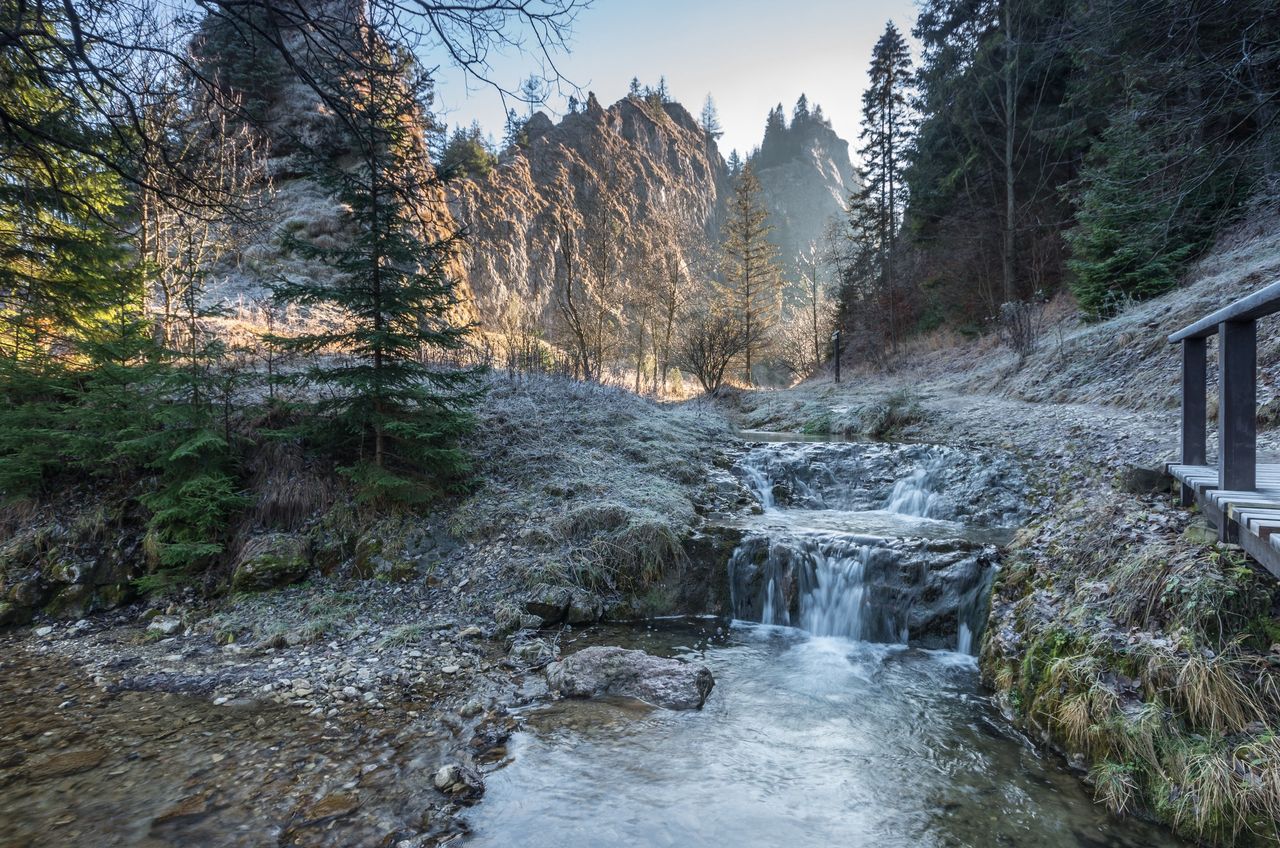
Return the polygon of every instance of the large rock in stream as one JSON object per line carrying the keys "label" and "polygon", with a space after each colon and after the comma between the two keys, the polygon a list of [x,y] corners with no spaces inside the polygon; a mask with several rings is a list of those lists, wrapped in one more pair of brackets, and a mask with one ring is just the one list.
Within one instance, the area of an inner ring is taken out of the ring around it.
{"label": "large rock in stream", "polygon": [[653,705],[675,710],[700,709],[714,686],[714,678],[709,668],[701,664],[653,656],[642,651],[611,647],[596,646],[584,649],[548,667],[547,678],[550,687],[566,697],[589,698],[615,696],[634,698]]}

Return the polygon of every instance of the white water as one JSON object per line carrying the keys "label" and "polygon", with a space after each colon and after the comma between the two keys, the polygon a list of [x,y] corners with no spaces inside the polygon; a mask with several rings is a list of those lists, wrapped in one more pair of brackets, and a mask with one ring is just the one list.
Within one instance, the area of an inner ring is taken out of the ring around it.
{"label": "white water", "polygon": [[[805,504],[826,500],[842,504],[875,498],[849,491],[856,484],[843,485],[828,463],[819,496],[813,484],[814,466],[803,460],[815,445],[790,444],[750,453],[739,465],[745,482],[758,499],[765,515],[750,524],[755,533],[734,552],[729,564],[735,617],[773,625],[796,626],[815,636],[830,636],[865,641],[904,644],[910,642],[913,605],[924,592],[928,556],[917,549],[891,544],[891,539],[963,539],[971,534],[965,525],[935,518],[942,501],[941,485],[946,478],[948,457],[957,453],[932,450],[918,456],[911,470],[893,483],[881,509],[857,510],[794,508],[788,505],[793,499]],[[966,569],[944,588],[954,596],[951,647],[959,653],[974,654],[985,617],[989,582],[980,570]],[[779,504],[774,491],[788,492],[789,500]],[[930,590],[937,595],[939,578]]]}
{"label": "white water", "polygon": [[888,512],[926,518],[934,517],[940,500],[940,494],[937,490],[942,463],[941,457],[934,457],[915,469],[912,473],[895,484],[884,509]]}

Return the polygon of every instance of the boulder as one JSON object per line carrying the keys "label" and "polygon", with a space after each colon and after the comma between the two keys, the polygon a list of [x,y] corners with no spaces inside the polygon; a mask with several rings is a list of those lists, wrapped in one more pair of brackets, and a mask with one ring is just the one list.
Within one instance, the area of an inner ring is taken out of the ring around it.
{"label": "boulder", "polygon": [[550,643],[542,639],[526,639],[515,642],[509,652],[512,659],[517,661],[527,666],[539,666],[547,664],[555,658],[555,649]]}
{"label": "boulder", "polygon": [[653,705],[675,710],[700,709],[714,686],[714,678],[709,668],[701,664],[653,656],[642,651],[611,647],[597,646],[584,649],[548,667],[547,678],[550,687],[566,697],[589,698],[612,696],[633,698]]}
{"label": "boulder", "polygon": [[563,621],[573,600],[573,591],[566,587],[553,586],[546,584],[539,584],[530,593],[525,602],[525,610],[539,619],[542,626],[552,626]]}
{"label": "boulder", "polygon": [[604,604],[599,598],[585,590],[574,588],[571,592],[571,599],[564,617],[565,623],[572,625],[582,625],[598,622],[604,616]]}
{"label": "boulder", "polygon": [[1115,485],[1120,491],[1131,494],[1158,494],[1170,491],[1174,482],[1172,477],[1165,472],[1163,468],[1155,468],[1132,464],[1126,464],[1116,476]]}
{"label": "boulder", "polygon": [[436,789],[456,801],[469,804],[479,799],[484,794],[484,785],[479,773],[459,763],[451,763],[440,768],[433,776],[433,784]]}
{"label": "boulder", "polygon": [[179,632],[183,627],[181,619],[175,616],[160,615],[152,619],[148,625],[147,630],[158,633],[164,636],[170,636]]}
{"label": "boulder", "polygon": [[244,592],[259,591],[291,584],[305,576],[310,566],[310,544],[306,537],[284,533],[272,533],[253,537],[246,542],[234,567],[232,578],[232,590]]}
{"label": "boulder", "polygon": [[0,627],[7,627],[29,623],[33,616],[32,611],[28,608],[18,606],[8,601],[0,601]]}

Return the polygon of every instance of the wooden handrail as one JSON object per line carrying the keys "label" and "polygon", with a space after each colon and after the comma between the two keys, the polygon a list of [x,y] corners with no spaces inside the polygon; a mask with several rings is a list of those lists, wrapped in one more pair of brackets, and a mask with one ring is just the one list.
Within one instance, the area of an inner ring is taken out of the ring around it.
{"label": "wooden handrail", "polygon": [[1227,322],[1244,321],[1253,321],[1280,311],[1280,281],[1253,293],[1219,310],[1172,334],[1168,338],[1169,343],[1176,343],[1191,338],[1207,338],[1218,333],[1220,325]]}
{"label": "wooden handrail", "polygon": [[[1256,356],[1257,320],[1280,311],[1280,282],[1252,293],[1170,335],[1169,343],[1182,343],[1182,465],[1206,465],[1207,381],[1207,339],[1217,334],[1219,350],[1219,449],[1217,488],[1228,491],[1256,491]],[[1184,484],[1182,494],[1183,505],[1191,505],[1195,495]],[[1225,520],[1220,532],[1225,540],[1231,531]]]}

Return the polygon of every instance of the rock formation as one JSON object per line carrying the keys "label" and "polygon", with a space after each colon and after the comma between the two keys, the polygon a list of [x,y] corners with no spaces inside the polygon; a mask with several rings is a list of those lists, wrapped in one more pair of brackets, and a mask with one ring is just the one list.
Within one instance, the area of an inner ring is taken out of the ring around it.
{"label": "rock formation", "polygon": [[761,147],[750,160],[761,185],[764,202],[770,212],[770,222],[774,228],[771,238],[785,267],[795,275],[795,258],[812,242],[821,246],[830,223],[843,217],[849,195],[861,185],[850,158],[848,142],[837,135],[818,106],[811,112],[802,102],[788,125],[778,107],[771,115]]}
{"label": "rock formation", "polygon": [[545,326],[554,318],[554,299],[566,226],[581,244],[591,237],[592,217],[608,218],[616,257],[612,272],[623,291],[643,285],[644,274],[673,250],[683,259],[684,244],[692,235],[716,239],[728,177],[723,159],[685,108],[677,103],[660,104],[630,96],[605,109],[591,94],[583,111],[565,116],[557,125],[540,112],[527,122],[528,147],[506,151],[497,170],[480,180],[464,179],[450,184],[451,209],[467,236],[466,268],[480,315],[493,316],[518,302]]}

